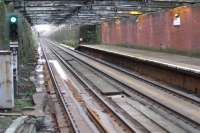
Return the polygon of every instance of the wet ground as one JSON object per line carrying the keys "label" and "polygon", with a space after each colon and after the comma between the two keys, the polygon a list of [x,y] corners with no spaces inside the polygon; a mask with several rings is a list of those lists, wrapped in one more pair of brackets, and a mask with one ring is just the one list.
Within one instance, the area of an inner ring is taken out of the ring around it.
{"label": "wet ground", "polygon": [[[48,105],[49,103],[44,83],[45,83],[44,76],[44,67],[45,61],[42,57],[42,52],[40,47],[39,46],[37,51],[38,55],[37,54],[38,59],[36,63],[32,63],[28,65],[21,65],[20,68],[20,73],[18,93],[17,99],[15,101],[16,105],[15,109],[8,111],[8,115],[10,113],[16,112],[23,115],[28,116],[32,116],[35,118],[31,118],[31,121],[36,121],[35,124],[38,133],[43,132],[41,133],[50,132],[54,132],[54,128],[55,126],[54,121],[51,115],[51,109]],[[1,116],[0,114],[0,133],[6,132],[5,131],[5,129],[9,127],[15,119],[19,118],[21,116]]]}

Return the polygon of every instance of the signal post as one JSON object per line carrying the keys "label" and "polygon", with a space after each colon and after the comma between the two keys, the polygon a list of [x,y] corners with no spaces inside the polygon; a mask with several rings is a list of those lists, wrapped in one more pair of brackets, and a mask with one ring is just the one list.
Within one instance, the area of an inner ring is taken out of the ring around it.
{"label": "signal post", "polygon": [[19,32],[18,25],[19,21],[18,20],[18,15],[12,14],[11,13],[8,17],[8,23],[9,39],[9,44],[12,57],[12,62],[13,74],[13,78],[14,94],[15,98],[18,94],[17,82],[18,80],[18,51],[19,41],[19,37],[18,30]]}

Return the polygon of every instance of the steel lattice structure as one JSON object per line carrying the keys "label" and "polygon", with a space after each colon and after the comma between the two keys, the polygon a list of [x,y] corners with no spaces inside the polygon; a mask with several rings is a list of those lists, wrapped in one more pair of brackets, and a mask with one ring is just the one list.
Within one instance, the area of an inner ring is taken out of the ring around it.
{"label": "steel lattice structure", "polygon": [[13,0],[15,1],[6,0],[6,3],[13,2],[14,4],[15,9],[16,9],[24,15],[31,24],[42,24],[49,23],[60,24],[68,22],[69,23],[100,23],[102,18],[111,19],[117,16],[118,17],[129,17],[131,16],[127,13],[130,11],[134,10],[138,10],[144,12],[155,12],[164,9],[178,6],[181,4],[192,3],[196,3],[200,1],[200,0]]}

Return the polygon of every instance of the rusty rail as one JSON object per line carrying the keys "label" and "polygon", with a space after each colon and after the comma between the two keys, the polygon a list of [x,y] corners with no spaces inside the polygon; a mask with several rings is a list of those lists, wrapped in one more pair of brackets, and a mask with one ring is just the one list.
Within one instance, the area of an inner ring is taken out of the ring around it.
{"label": "rusty rail", "polygon": [[[136,90],[134,90],[134,91],[143,96],[149,98],[149,99],[162,107],[163,107],[175,114],[183,118],[187,121],[193,125],[195,126],[193,127],[198,127],[199,125],[199,123],[187,117],[182,114],[179,113],[174,110],[173,110],[165,105],[164,105],[153,99],[143,94]],[[132,90],[129,86],[123,83],[112,77],[111,77],[105,73],[95,68],[86,62],[81,60],[80,61],[82,62],[87,65],[88,65],[98,71],[106,76],[107,76],[114,80],[115,81],[120,82],[120,83],[128,88],[130,88],[130,90]],[[176,95],[181,96],[197,104],[198,106],[200,102],[189,98],[178,94]],[[157,87],[159,87],[164,88],[156,84],[146,81],[148,83]],[[66,52],[78,60],[79,60],[78,58],[64,50]],[[71,49],[68,50],[72,51]],[[76,52],[79,54],[81,53]],[[142,78],[141,80],[143,80]]]}
{"label": "rusty rail", "polygon": [[[79,75],[71,66],[66,63],[64,59],[61,59],[63,58],[54,51],[56,50],[52,50],[53,52],[68,69],[68,71],[69,69],[71,73],[72,71],[72,73],[80,82],[82,84],[91,91],[96,98],[111,112],[113,113],[116,118],[117,118],[126,126],[126,130],[131,131],[132,133],[136,132],[136,130],[131,124],[131,122],[121,115],[116,112],[114,107],[109,104],[99,93],[95,91],[91,85],[80,76]],[[149,131],[139,123],[137,121],[133,120],[136,125],[140,127],[143,127],[143,132],[144,132],[148,133]],[[97,124],[101,124],[97,121],[96,120]],[[101,125],[97,125],[101,127],[103,126]]]}
{"label": "rusty rail", "polygon": [[67,114],[68,118],[69,117],[72,127],[73,131],[76,133],[80,133],[80,131],[77,126],[76,122],[74,120],[72,115],[71,114],[70,110],[69,110],[65,101],[61,92],[59,88],[56,79],[55,81],[55,77],[51,68],[45,52],[44,51],[43,47],[41,46],[43,53],[45,59],[48,67],[48,72],[49,70],[51,80],[54,88],[55,88],[57,94],[61,102],[61,105],[62,103],[64,109]]}

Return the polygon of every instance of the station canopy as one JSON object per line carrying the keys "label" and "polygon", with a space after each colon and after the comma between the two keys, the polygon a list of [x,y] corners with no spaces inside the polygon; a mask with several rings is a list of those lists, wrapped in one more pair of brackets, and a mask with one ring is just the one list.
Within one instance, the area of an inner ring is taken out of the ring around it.
{"label": "station canopy", "polygon": [[195,4],[200,1],[200,0],[12,0],[4,0],[8,3],[13,2],[14,8],[23,14],[32,25],[45,24],[61,24],[65,23],[82,24],[95,24],[105,20],[109,20],[115,18],[126,18],[130,17],[132,18],[136,17],[141,14],[151,12],[156,12],[164,9],[171,8],[178,6],[182,4]]}

